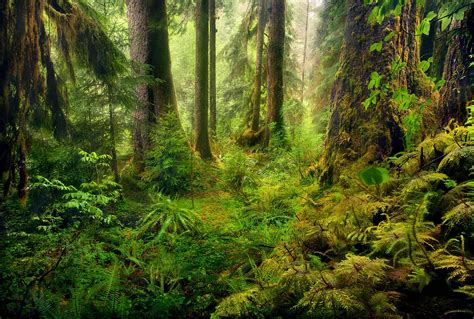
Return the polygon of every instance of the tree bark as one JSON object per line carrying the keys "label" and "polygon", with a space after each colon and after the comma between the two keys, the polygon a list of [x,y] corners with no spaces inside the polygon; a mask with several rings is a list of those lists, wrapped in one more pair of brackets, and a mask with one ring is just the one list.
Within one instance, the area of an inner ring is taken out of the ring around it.
{"label": "tree bark", "polygon": [[213,137],[216,133],[217,125],[216,102],[217,104],[216,97],[217,99],[216,90],[216,35],[217,31],[216,26],[216,0],[209,0],[209,8],[210,30],[209,52],[210,56],[210,69],[209,78],[210,110],[210,130]]}
{"label": "tree bark", "polygon": [[[151,75],[156,81],[151,85],[142,83],[137,86],[136,91],[138,105],[134,113],[133,143],[134,147],[134,160],[137,171],[140,172],[144,170],[144,156],[151,143],[150,134],[150,126],[158,122],[163,115],[170,112],[175,113],[179,118],[176,97],[172,75],[169,42],[167,9],[165,0],[150,1],[146,0],[127,0],[127,12],[129,25],[130,43],[130,55],[134,64],[133,69],[135,74],[139,76]],[[150,66],[151,70],[147,70],[146,64]]]}
{"label": "tree bark", "polygon": [[251,127],[252,131],[256,132],[259,130],[260,122],[260,110],[261,98],[262,76],[263,47],[264,45],[264,34],[267,22],[267,15],[266,11],[267,7],[266,0],[259,0],[258,21],[256,43],[256,66],[252,96],[252,122]]}
{"label": "tree bark", "polygon": [[171,61],[169,44],[168,25],[168,21],[166,5],[166,0],[157,0],[155,1],[147,1],[150,3],[149,8],[149,37],[150,41],[149,50],[149,63],[152,68],[152,73],[157,81],[153,86],[153,92],[154,114],[158,119],[169,112],[178,113],[177,104],[171,68]]}
{"label": "tree bark", "polygon": [[474,20],[474,9],[470,8],[465,14],[464,20],[461,22],[457,21],[451,24],[450,32],[457,32],[450,40],[449,42],[444,65],[443,78],[446,82],[440,93],[440,98],[437,109],[440,127],[445,127],[452,120],[456,123],[463,125],[467,119],[467,111],[466,107],[468,102],[474,99],[474,91],[473,87],[474,79],[474,72],[469,67],[471,60],[470,55],[474,54],[473,44],[474,38],[474,25],[469,22]]}
{"label": "tree bark", "polygon": [[212,159],[212,154],[209,141],[208,122],[208,114],[209,102],[208,98],[209,78],[208,70],[209,66],[208,52],[209,30],[209,0],[196,0],[196,52],[195,75],[195,95],[194,118],[194,141],[195,147],[203,159]]}
{"label": "tree bark", "polygon": [[[352,162],[361,167],[382,160],[387,156],[403,150],[404,146],[403,140],[404,132],[401,120],[402,113],[389,97],[379,99],[375,106],[371,106],[366,110],[362,103],[369,95],[370,91],[367,87],[372,72],[376,71],[388,79],[392,62],[397,58],[408,64],[400,73],[394,86],[407,88],[409,92],[424,96],[430,90],[425,86],[417,68],[419,60],[419,44],[415,36],[415,29],[419,19],[414,1],[407,1],[403,7],[400,17],[386,18],[382,25],[369,25],[366,20],[373,7],[365,5],[363,0],[350,0],[347,7],[348,11],[346,21],[344,40],[340,59],[338,75],[333,85],[331,97],[331,113],[325,143],[325,149],[320,164],[320,177],[323,182],[333,182],[337,180],[342,170],[347,169]],[[380,41],[391,31],[395,31],[395,35],[391,41],[384,44],[381,52],[369,52],[370,44]]]}
{"label": "tree bark", "polygon": [[285,38],[285,0],[271,0],[271,9],[269,27],[269,40],[267,52],[267,82],[268,88],[267,109],[265,143],[268,145],[271,135],[284,139],[284,123],[282,110],[284,94],[283,87],[284,54]]}
{"label": "tree bark", "polygon": [[[129,29],[130,47],[130,54],[133,65],[133,70],[136,76],[144,76],[147,74],[145,65],[148,61],[149,44],[148,31],[148,25],[149,15],[146,1],[142,0],[127,0],[127,12]],[[136,86],[136,93],[138,104],[133,114],[133,137],[134,159],[135,168],[139,172],[144,171],[144,154],[150,143],[147,132],[150,119],[150,103],[151,97],[149,94],[147,84],[141,83]]]}

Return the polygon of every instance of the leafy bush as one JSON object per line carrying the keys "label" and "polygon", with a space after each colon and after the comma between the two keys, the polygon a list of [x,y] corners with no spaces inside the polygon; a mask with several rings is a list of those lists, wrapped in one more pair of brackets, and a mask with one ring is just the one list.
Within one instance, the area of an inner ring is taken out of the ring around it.
{"label": "leafy bush", "polygon": [[44,207],[40,207],[43,211],[36,219],[43,225],[40,227],[50,229],[59,226],[59,222],[76,225],[93,220],[97,220],[109,224],[116,217],[111,214],[107,214],[107,209],[119,200],[121,195],[121,186],[102,173],[105,173],[110,167],[107,161],[111,158],[107,155],[99,155],[94,152],[88,153],[80,150],[81,160],[88,166],[91,173],[90,177],[96,181],[84,182],[78,187],[70,185],[65,185],[62,181],[54,179],[50,180],[41,176],[36,176],[36,181],[32,186],[33,190],[39,192],[35,196],[39,197],[47,195],[50,199]]}

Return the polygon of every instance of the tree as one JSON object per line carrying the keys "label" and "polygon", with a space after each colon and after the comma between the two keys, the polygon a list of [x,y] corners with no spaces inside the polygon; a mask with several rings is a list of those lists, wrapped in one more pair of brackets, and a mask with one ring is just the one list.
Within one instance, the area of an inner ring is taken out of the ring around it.
{"label": "tree", "polygon": [[270,134],[280,138],[284,138],[284,124],[282,108],[284,95],[283,86],[284,57],[285,39],[285,0],[271,0],[271,8],[269,26],[269,40],[267,52],[267,81],[268,89],[266,127],[265,144],[269,144]]}
{"label": "tree", "polygon": [[28,0],[11,2],[3,1],[0,5],[0,90],[2,94],[0,101],[0,163],[0,173],[4,182],[4,194],[8,193],[11,185],[18,175],[17,189],[21,202],[26,203],[28,176],[26,163],[30,136],[29,128],[30,116],[33,111],[45,112],[41,106],[46,106],[46,115],[51,118],[51,128],[57,140],[67,136],[65,115],[63,111],[67,103],[64,84],[58,79],[52,57],[50,45],[50,35],[46,28],[44,14],[56,25],[58,44],[57,51],[66,62],[72,79],[74,72],[71,61],[71,55],[75,56],[79,66],[89,69],[97,79],[103,82],[112,81],[123,69],[124,56],[107,36],[98,22],[90,17],[96,14],[93,8],[84,3],[79,6],[68,0],[61,1],[51,0]]}
{"label": "tree", "polygon": [[[148,31],[148,10],[146,2],[142,0],[127,0],[127,10],[130,44],[130,56],[133,63],[133,68],[136,75],[142,76],[146,75],[146,70],[145,65],[148,59],[149,46]],[[138,171],[143,171],[144,167],[143,164],[145,148],[148,148],[149,142],[147,131],[148,124],[150,120],[149,103],[149,94],[147,86],[144,82],[137,85],[136,90],[138,105],[133,115],[133,138],[134,158],[135,166]]]}
{"label": "tree", "polygon": [[267,22],[267,4],[266,0],[259,0],[258,19],[257,31],[256,46],[256,66],[255,73],[251,104],[252,102],[252,122],[251,127],[252,131],[256,132],[259,130],[260,120],[261,89],[262,85],[262,69],[264,38],[264,34]]}
{"label": "tree", "polygon": [[160,117],[169,112],[174,113],[178,116],[177,103],[171,69],[171,61],[169,43],[167,10],[165,0],[152,1],[144,0],[127,0],[127,11],[130,34],[130,53],[134,66],[134,73],[139,76],[153,76],[153,84],[140,83],[136,89],[138,105],[134,114],[133,144],[134,148],[134,161],[139,172],[144,169],[143,163],[144,154],[150,146],[149,126],[159,122]]}
{"label": "tree", "polygon": [[208,123],[208,113],[209,103],[208,96],[209,81],[208,60],[209,22],[209,0],[196,0],[196,53],[195,76],[195,95],[194,118],[194,142],[196,150],[199,152],[201,157],[205,159],[212,159],[212,154],[209,140]]}
{"label": "tree", "polygon": [[454,34],[449,42],[444,64],[443,79],[446,81],[440,93],[440,98],[437,109],[441,128],[445,126],[452,120],[459,124],[464,124],[467,119],[467,111],[466,104],[474,98],[474,88],[473,90],[474,77],[473,72],[469,70],[469,66],[472,60],[472,56],[474,53],[474,27],[472,23],[468,23],[474,18],[474,9],[471,9],[466,12],[463,21],[453,21],[450,32]]}
{"label": "tree", "polygon": [[309,14],[310,10],[310,0],[307,0],[306,13],[305,26],[304,39],[303,58],[302,65],[301,86],[301,103],[303,104],[304,100],[305,84],[305,69],[307,53],[307,49],[308,31]]}
{"label": "tree", "polygon": [[177,104],[171,68],[171,60],[169,44],[168,25],[168,21],[166,5],[166,0],[160,0],[156,1],[151,1],[149,26],[150,30],[150,50],[149,54],[150,58],[150,65],[156,82],[153,86],[153,101],[155,109],[155,116],[159,118],[170,112],[178,114]]}
{"label": "tree", "polygon": [[[399,17],[386,17],[382,23],[369,23],[368,19],[375,6],[365,5],[363,0],[350,0],[347,4],[348,9],[345,27],[344,41],[340,58],[338,75],[333,85],[331,100],[331,113],[325,143],[324,153],[320,162],[321,180],[325,182],[336,181],[342,169],[355,162],[368,164],[381,160],[387,156],[404,150],[404,126],[402,122],[402,112],[391,98],[391,93],[374,99],[375,103],[366,108],[363,104],[371,94],[367,86],[373,76],[377,75],[395,88],[405,88],[407,92],[421,96],[428,96],[430,91],[418,69],[419,57],[419,41],[414,34],[419,20],[418,10],[414,1],[407,1],[403,6]],[[399,65],[404,65],[392,84],[388,82],[394,61],[399,61]],[[380,50],[370,50],[374,43],[381,44]]]}
{"label": "tree", "polygon": [[209,83],[210,105],[210,132],[215,136],[217,127],[216,100],[217,96],[216,95],[216,35],[217,31],[216,26],[216,0],[209,0],[209,20],[210,28],[209,51],[209,61],[210,65],[209,70]]}

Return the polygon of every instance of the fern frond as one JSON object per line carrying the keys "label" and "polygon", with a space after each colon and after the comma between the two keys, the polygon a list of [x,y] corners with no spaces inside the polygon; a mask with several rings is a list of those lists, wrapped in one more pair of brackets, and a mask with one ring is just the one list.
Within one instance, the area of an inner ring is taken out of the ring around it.
{"label": "fern frond", "polygon": [[408,182],[406,186],[402,190],[402,195],[405,199],[413,195],[422,192],[427,192],[431,190],[439,183],[443,182],[449,178],[446,174],[434,172],[430,172],[428,173],[422,174],[418,177]]}
{"label": "fern frond", "polygon": [[474,285],[465,285],[455,290],[454,291],[467,295],[468,298],[473,299],[474,299]]}
{"label": "fern frond", "polygon": [[447,226],[449,230],[460,226],[464,229],[471,229],[474,225],[474,202],[464,202],[459,204],[453,208],[447,213],[442,217],[443,224]]}
{"label": "fern frond", "polygon": [[235,293],[223,299],[218,305],[211,318],[265,318],[265,316],[258,310],[271,301],[271,294],[265,293],[257,287],[253,287],[242,292]]}
{"label": "fern frond", "polygon": [[381,282],[385,276],[385,272],[389,267],[384,259],[371,259],[365,256],[361,256],[349,254],[346,259],[338,263],[334,271],[338,278],[347,285],[352,285],[373,286]]}

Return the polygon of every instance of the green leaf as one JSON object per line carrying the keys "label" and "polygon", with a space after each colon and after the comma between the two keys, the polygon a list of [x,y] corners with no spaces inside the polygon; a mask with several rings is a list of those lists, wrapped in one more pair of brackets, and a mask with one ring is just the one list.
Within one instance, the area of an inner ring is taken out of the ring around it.
{"label": "green leaf", "polygon": [[426,60],[422,60],[424,61],[420,61],[418,67],[422,72],[426,72],[429,68],[430,66],[430,62]]}
{"label": "green leaf", "polygon": [[437,13],[433,12],[435,11],[430,11],[426,16],[425,18],[426,20],[431,22],[431,20],[433,20],[436,16],[437,18]]}
{"label": "green leaf", "polygon": [[394,16],[400,16],[401,14],[402,9],[402,5],[398,4],[393,11]]}
{"label": "green leaf", "polygon": [[358,174],[359,179],[366,185],[368,186],[375,185],[379,185],[385,183],[389,180],[389,173],[387,169],[379,167],[371,166],[369,166],[360,171]]}
{"label": "green leaf", "polygon": [[417,28],[416,33],[417,36],[426,35],[428,36],[430,32],[430,26],[431,28],[430,22],[425,19],[423,19],[420,24]]}
{"label": "green leaf", "polygon": [[451,24],[452,18],[453,17],[448,17],[441,19],[441,31],[445,31],[449,26]]}
{"label": "green leaf", "polygon": [[455,20],[460,21],[462,21],[464,18],[465,12],[468,8],[469,7],[465,7],[461,9],[460,9],[456,12],[455,12],[453,16]]}
{"label": "green leaf", "polygon": [[379,12],[379,7],[377,6],[375,6],[372,10],[368,18],[368,23],[370,24],[374,24],[377,20],[377,19]]}
{"label": "green leaf", "polygon": [[370,48],[370,52],[376,51],[379,52],[382,50],[382,42],[380,41],[381,42],[376,42],[372,44],[371,44]]}
{"label": "green leaf", "polygon": [[395,32],[392,31],[386,35],[383,40],[384,42],[388,42],[389,41],[394,37],[395,33]]}
{"label": "green leaf", "polygon": [[445,83],[446,81],[444,79],[440,79],[442,80],[437,81],[435,85],[436,90],[440,90]]}
{"label": "green leaf", "polygon": [[378,72],[372,72],[371,75],[371,79],[369,82],[368,87],[369,89],[378,88],[380,87],[380,85],[382,77]]}

